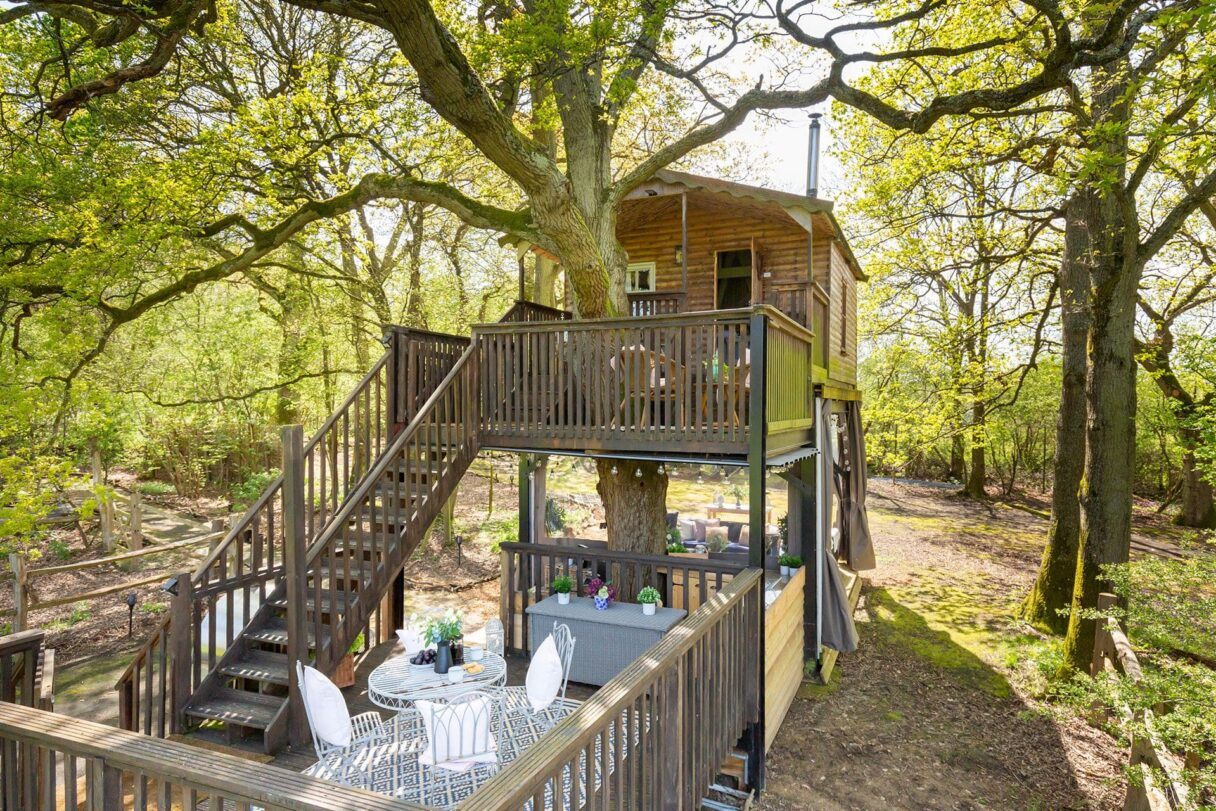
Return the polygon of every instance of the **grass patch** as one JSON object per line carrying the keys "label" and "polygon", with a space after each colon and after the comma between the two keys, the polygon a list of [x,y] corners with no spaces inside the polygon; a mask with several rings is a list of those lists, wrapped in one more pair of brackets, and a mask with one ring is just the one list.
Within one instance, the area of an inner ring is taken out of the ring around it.
{"label": "grass patch", "polygon": [[879,642],[898,647],[948,673],[962,683],[991,695],[1002,698],[1012,696],[1012,689],[1006,678],[985,661],[984,656],[992,654],[996,648],[991,634],[985,631],[964,630],[968,625],[958,619],[971,613],[962,591],[939,584],[936,588],[942,598],[937,605],[919,604],[914,600],[905,601],[896,590],[877,589],[868,594],[867,601]]}

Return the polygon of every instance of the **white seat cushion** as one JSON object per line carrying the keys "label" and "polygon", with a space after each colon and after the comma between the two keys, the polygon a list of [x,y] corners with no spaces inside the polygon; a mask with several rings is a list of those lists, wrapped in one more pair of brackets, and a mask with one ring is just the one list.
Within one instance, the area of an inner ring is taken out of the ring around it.
{"label": "white seat cushion", "polygon": [[679,519],[678,524],[680,536],[682,540],[689,541],[695,539],[696,531],[696,527],[694,521],[690,519]]}
{"label": "white seat cushion", "polygon": [[453,705],[423,700],[416,701],[415,705],[421,716],[427,737],[427,746],[418,758],[419,763],[457,771],[467,770],[475,763],[491,763],[497,761],[496,744],[491,733],[491,707],[488,699],[479,698]]}
{"label": "white seat cushion", "polygon": [[529,702],[533,710],[538,712],[548,707],[557,697],[560,690],[563,676],[561,660],[553,636],[551,635],[545,639],[534,653],[526,675],[525,686]]}
{"label": "white seat cushion", "polygon": [[322,673],[311,666],[304,666],[303,671],[303,690],[309,718],[316,736],[329,746],[347,747],[352,739],[352,724],[345,700],[339,688]]}

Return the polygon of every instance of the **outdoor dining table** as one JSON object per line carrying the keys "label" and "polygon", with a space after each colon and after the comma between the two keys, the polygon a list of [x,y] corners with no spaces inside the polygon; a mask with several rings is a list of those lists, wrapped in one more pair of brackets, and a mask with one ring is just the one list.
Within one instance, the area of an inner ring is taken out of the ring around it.
{"label": "outdoor dining table", "polygon": [[[418,700],[431,700],[447,698],[471,690],[505,684],[507,673],[506,660],[501,656],[486,650],[480,663],[485,669],[477,674],[466,673],[461,682],[451,682],[448,675],[436,673],[433,665],[416,665],[409,663],[409,656],[400,656],[387,660],[372,671],[368,678],[368,697],[377,707],[398,712],[408,709],[411,703]],[[475,663],[466,661],[466,666]]]}

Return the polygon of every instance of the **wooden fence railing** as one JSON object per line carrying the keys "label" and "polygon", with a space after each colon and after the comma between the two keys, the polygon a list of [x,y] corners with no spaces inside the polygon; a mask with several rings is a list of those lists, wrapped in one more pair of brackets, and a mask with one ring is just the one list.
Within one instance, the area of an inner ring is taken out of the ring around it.
{"label": "wooden fence railing", "polygon": [[765,302],[772,305],[800,325],[809,328],[813,328],[813,324],[808,319],[810,314],[809,301],[809,295],[810,281],[778,283],[774,284],[766,291]]}
{"label": "wooden fence railing", "polygon": [[743,737],[747,743],[752,771],[748,783],[762,785],[760,749],[763,745],[763,573],[753,569],[743,573],[587,700],[517,759],[506,766],[461,806],[462,811],[515,811],[530,803],[532,809],[697,809],[724,761]]}
{"label": "wooden fence railing", "polygon": [[410,422],[469,345],[470,338],[423,330],[393,326],[387,329],[385,339],[389,352],[388,380],[397,382],[389,388],[389,411],[393,424],[399,429]]}
{"label": "wooden fence railing", "polygon": [[[173,607],[134,658],[116,685],[124,711],[119,720],[124,729],[143,729],[146,733],[163,736],[177,732],[177,709],[214,669],[218,662],[284,575],[283,477],[278,475],[189,578],[189,601],[174,600]],[[433,392],[446,373],[439,365],[450,345],[468,341],[421,330],[388,330],[388,350],[303,448],[305,510],[303,520],[306,537],[314,540],[332,522],[338,510],[382,454],[393,433],[392,412],[410,413],[412,398],[422,391]],[[393,374],[406,362],[419,378],[408,384]],[[170,668],[189,674],[187,686],[170,678]]]}
{"label": "wooden fence railing", "polygon": [[524,300],[516,300],[500,320],[500,323],[516,323],[562,321],[573,319],[573,314],[564,310]]}
{"label": "wooden fence railing", "polygon": [[[1173,811],[1192,808],[1188,788],[1181,775],[1182,765],[1179,759],[1165,747],[1154,731],[1154,711],[1146,709],[1135,712],[1125,705],[1118,708],[1123,720],[1133,731],[1128,765],[1140,774],[1129,782],[1124,804],[1124,811]],[[1091,674],[1095,675],[1107,669],[1112,669],[1131,681],[1138,681],[1143,677],[1140,664],[1127,636],[1113,616],[1097,622]],[[1106,593],[1099,595],[1098,610],[1109,611],[1117,606],[1117,596]],[[1164,775],[1164,780],[1158,780],[1157,775]]]}
{"label": "wooden fence railing", "polygon": [[747,395],[749,376],[750,314],[749,310],[688,313],[640,318],[476,326],[482,366],[482,425],[486,444],[508,447],[569,448],[604,450],[653,450],[656,442],[687,452],[745,452],[748,422]]}
{"label": "wooden fence railing", "polygon": [[767,453],[773,455],[791,449],[806,446],[813,441],[812,430],[814,423],[814,398],[812,380],[812,351],[814,336],[812,332],[782,312],[768,309],[767,316],[764,364],[769,372],[764,375],[765,393],[765,415]]}
{"label": "wooden fence railing", "polygon": [[52,712],[54,703],[54,650],[44,647],[45,633],[32,629],[0,637],[0,701],[15,703]]}
{"label": "wooden fence railing", "polygon": [[0,583],[11,582],[14,599],[14,609],[0,611],[0,616],[14,615],[13,631],[26,630],[29,612],[88,601],[161,582],[165,579],[163,574],[142,577],[103,586],[84,592],[62,594],[39,600],[33,587],[34,580],[63,573],[119,564],[207,543],[216,543],[224,537],[224,533],[214,533],[169,543],[143,547],[105,557],[31,569],[25,556],[19,553],[9,554],[10,572],[0,573]]}
{"label": "wooden fence railing", "polygon": [[0,780],[3,811],[175,811],[248,811],[254,807],[270,811],[343,811],[356,808],[368,811],[425,811],[420,806],[226,754],[0,701]]}
{"label": "wooden fence railing", "polygon": [[672,292],[634,293],[628,294],[631,315],[636,317],[682,313],[685,309],[686,293],[682,291]]}
{"label": "wooden fence railing", "polygon": [[814,340],[812,356],[814,365],[826,370],[829,366],[829,336],[830,332],[829,315],[830,310],[828,298],[817,285],[812,285],[811,307],[812,313],[812,328],[814,332]]}
{"label": "wooden fence railing", "polygon": [[692,612],[726,587],[736,575],[746,568],[745,564],[690,556],[653,556],[605,550],[593,550],[549,544],[505,543],[501,545],[500,612],[506,631],[507,649],[526,652],[528,648],[527,608],[551,596],[553,579],[560,575],[570,576],[580,590],[590,577],[599,576],[616,585],[620,602],[633,603],[642,587],[653,586],[660,591],[665,606]]}

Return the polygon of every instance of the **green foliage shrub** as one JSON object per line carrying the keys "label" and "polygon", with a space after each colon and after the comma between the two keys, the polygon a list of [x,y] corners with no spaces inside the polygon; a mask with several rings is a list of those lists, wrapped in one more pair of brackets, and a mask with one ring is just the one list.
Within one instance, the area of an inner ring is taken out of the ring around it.
{"label": "green foliage shrub", "polygon": [[232,487],[229,494],[235,509],[243,510],[255,502],[280,473],[279,469],[272,469],[266,471],[256,472],[248,476],[241,482]]}

